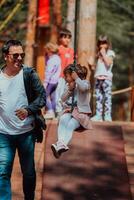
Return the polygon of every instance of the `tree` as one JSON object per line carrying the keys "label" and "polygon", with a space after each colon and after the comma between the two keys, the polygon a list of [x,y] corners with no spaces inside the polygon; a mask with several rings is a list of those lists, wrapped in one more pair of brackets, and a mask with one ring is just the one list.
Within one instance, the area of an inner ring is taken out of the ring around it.
{"label": "tree", "polygon": [[33,59],[34,53],[34,49],[33,49],[35,41],[36,29],[36,23],[37,7],[37,0],[33,0],[31,1],[29,0],[28,18],[27,23],[27,28],[26,41],[25,45],[26,43],[25,52],[26,56],[25,57],[25,64],[29,66],[33,66]]}
{"label": "tree", "polygon": [[[113,49],[116,53],[116,57],[113,68],[113,90],[123,89],[124,88],[128,87],[134,84],[134,80],[133,76],[134,72],[134,61],[133,57],[134,47],[134,16],[133,12],[134,6],[134,1],[132,0],[124,0],[126,1],[118,0],[108,0],[110,1],[104,0],[100,0],[102,1],[98,1],[97,18],[97,38],[99,34],[103,34],[107,35],[110,39],[112,43]],[[119,95],[113,96],[113,110],[116,110],[116,112],[113,112],[115,118],[124,120],[129,119],[130,115],[129,114],[129,93],[124,93]],[[120,109],[125,109],[121,106],[122,104],[125,108],[126,112],[126,116],[123,117],[124,114],[119,116],[119,113],[123,113]]]}
{"label": "tree", "polygon": [[80,1],[80,11],[79,16],[80,14],[79,25],[79,31],[78,48],[78,62],[83,65],[88,66],[88,60],[90,56],[94,57],[95,53],[95,49],[96,31],[96,11],[97,1],[95,0],[86,0],[83,2],[84,1]]}
{"label": "tree", "polygon": [[[27,24],[26,21],[27,18],[28,2],[27,0],[24,0],[19,9],[17,11],[4,27],[0,32],[0,40],[1,46],[6,41],[10,39],[17,39],[21,41],[22,41],[23,44],[25,44],[25,40]],[[6,0],[2,5],[0,8],[0,25],[2,25],[5,20],[12,12],[16,5],[17,5],[18,1],[19,0]],[[3,64],[3,61],[1,53],[0,55],[0,66],[4,65]]]}
{"label": "tree", "polygon": [[69,29],[71,31],[72,35],[71,45],[73,48],[74,42],[74,26],[75,12],[75,0],[68,0],[68,4],[67,15],[67,29]]}
{"label": "tree", "polygon": [[52,15],[52,25],[51,40],[53,42],[57,42],[58,32],[61,27],[62,23],[61,8],[61,0],[53,0],[52,3],[52,12],[53,10]]}

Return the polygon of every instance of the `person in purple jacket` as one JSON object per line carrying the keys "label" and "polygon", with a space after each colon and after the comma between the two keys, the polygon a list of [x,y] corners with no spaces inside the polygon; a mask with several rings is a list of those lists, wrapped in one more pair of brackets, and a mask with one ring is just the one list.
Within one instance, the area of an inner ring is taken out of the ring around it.
{"label": "person in purple jacket", "polygon": [[58,55],[58,45],[54,44],[50,42],[48,43],[47,43],[45,47],[46,59],[46,66],[45,75],[44,86],[46,89],[46,96],[47,100],[46,107],[46,113],[44,117],[47,118],[53,118],[55,117],[56,101],[56,89],[58,82],[61,71],[61,60],[59,56]]}

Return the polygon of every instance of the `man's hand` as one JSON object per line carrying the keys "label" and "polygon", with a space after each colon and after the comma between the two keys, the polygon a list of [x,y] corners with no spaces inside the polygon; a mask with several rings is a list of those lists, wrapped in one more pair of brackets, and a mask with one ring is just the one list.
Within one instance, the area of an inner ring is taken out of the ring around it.
{"label": "man's hand", "polygon": [[15,112],[16,116],[21,120],[23,120],[27,118],[28,116],[28,111],[26,109],[22,108],[21,109],[17,109]]}

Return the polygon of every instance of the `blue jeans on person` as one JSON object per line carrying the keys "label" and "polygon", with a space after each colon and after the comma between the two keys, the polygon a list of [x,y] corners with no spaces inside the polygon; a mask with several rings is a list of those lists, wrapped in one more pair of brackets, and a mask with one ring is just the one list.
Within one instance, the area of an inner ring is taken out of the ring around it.
{"label": "blue jeans on person", "polygon": [[7,135],[0,133],[0,200],[11,200],[11,185],[10,180],[12,171],[13,163],[15,156],[16,150],[18,150],[19,159],[20,161],[21,169],[23,176],[23,190],[25,198],[23,199],[28,200],[34,200],[35,187],[36,183],[36,177],[34,159],[34,153],[35,141],[33,131],[30,131],[30,132],[19,135]]}

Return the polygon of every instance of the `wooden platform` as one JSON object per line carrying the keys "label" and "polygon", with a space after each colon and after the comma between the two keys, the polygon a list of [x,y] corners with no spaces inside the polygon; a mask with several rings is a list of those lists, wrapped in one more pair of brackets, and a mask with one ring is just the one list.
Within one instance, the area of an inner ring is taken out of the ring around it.
{"label": "wooden platform", "polygon": [[[37,177],[36,200],[42,199],[43,200],[132,200],[132,196],[134,193],[134,161],[133,157],[134,147],[134,123],[125,123],[93,123],[94,129],[90,131],[75,132],[73,139],[70,145],[70,150],[67,152],[58,160],[53,157],[50,147],[52,143],[56,141],[56,121],[53,120],[48,122],[48,129],[46,135],[46,140],[41,144],[36,144],[36,154],[35,154],[37,173]],[[16,160],[12,179],[13,193],[13,200],[21,200],[22,198],[20,173],[17,165],[18,161]],[[42,185],[42,177],[43,179],[43,188]],[[127,163],[125,162],[127,157]],[[44,152],[45,154],[45,160],[44,157]],[[129,172],[129,178],[128,175],[128,170]]]}

